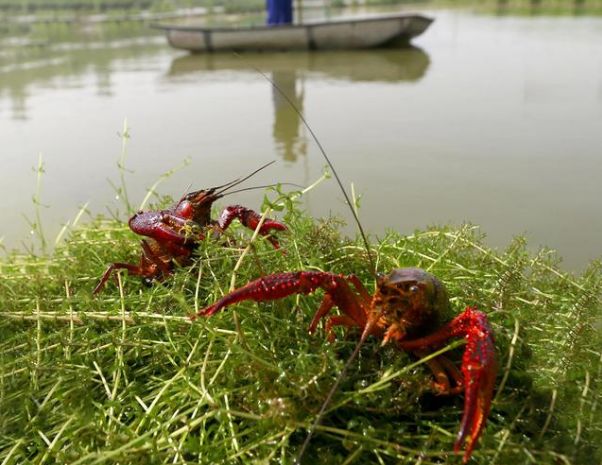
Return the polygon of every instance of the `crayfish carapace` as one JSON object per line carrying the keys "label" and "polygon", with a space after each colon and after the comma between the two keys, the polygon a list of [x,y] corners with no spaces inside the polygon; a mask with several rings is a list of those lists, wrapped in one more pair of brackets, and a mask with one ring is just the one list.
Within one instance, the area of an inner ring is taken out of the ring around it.
{"label": "crayfish carapace", "polygon": [[[216,237],[229,227],[233,220],[237,219],[247,228],[255,231],[261,220],[260,214],[241,205],[227,206],[215,221],[211,217],[211,209],[214,202],[225,195],[228,189],[239,184],[273,162],[263,166],[246,177],[232,181],[224,185],[196,191],[186,194],[169,209],[157,211],[138,211],[128,221],[130,229],[135,233],[147,237],[141,241],[142,251],[139,264],[113,263],[107,268],[93,292],[94,295],[101,291],[112,273],[119,269],[126,269],[129,274],[143,277],[146,282],[163,280],[173,272],[175,266],[186,266],[190,264],[193,252],[208,232]],[[266,217],[258,232],[267,238],[275,248],[280,248],[277,239],[271,235],[272,231],[287,230],[286,226],[278,221]]]}
{"label": "crayfish carapace", "polygon": [[246,300],[269,301],[295,294],[309,294],[320,288],[325,291],[324,297],[309,326],[310,334],[315,331],[319,322],[336,306],[342,314],[328,317],[325,322],[325,330],[328,337],[333,338],[332,328],[336,326],[358,327],[369,334],[382,339],[383,344],[391,343],[422,358],[453,337],[465,337],[466,343],[460,372],[444,354],[431,359],[427,363],[434,375],[434,389],[437,394],[455,394],[463,392],[465,396],[463,417],[454,446],[456,452],[465,447],[463,462],[468,461],[483,429],[490,409],[497,370],[493,333],[485,314],[470,306],[449,322],[441,325],[439,319],[448,309],[450,305],[445,287],[434,275],[417,268],[401,268],[384,275],[379,275],[375,294],[371,296],[356,276],[316,271],[288,272],[269,275],[255,280],[231,292],[193,316],[210,316],[232,304]]}

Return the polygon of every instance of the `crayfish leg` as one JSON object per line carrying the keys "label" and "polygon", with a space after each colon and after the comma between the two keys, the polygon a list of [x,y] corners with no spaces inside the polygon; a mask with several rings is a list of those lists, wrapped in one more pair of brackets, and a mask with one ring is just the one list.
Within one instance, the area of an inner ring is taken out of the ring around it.
{"label": "crayfish leg", "polygon": [[113,272],[119,269],[126,269],[129,274],[141,276],[147,276],[147,269],[141,266],[124,263],[112,263],[103,274],[99,282],[93,291],[93,295],[97,294],[105,287],[106,283]]}
{"label": "crayfish leg", "polygon": [[323,299],[318,309],[314,315],[310,324],[308,332],[312,335],[314,333],[320,320],[333,308],[334,304],[332,297],[328,294],[326,294]]}
{"label": "crayfish leg", "polygon": [[[433,389],[436,395],[454,395],[462,393],[464,388],[462,375],[452,362],[444,356],[439,356],[430,359],[425,362],[431,371],[434,378],[433,385]],[[429,356],[429,351],[421,349],[412,351],[414,355],[420,359]],[[453,387],[450,381],[450,376],[454,382]]]}
{"label": "crayfish leg", "polygon": [[365,308],[369,307],[372,300],[372,297],[356,275],[351,274],[346,276],[346,279],[353,285],[361,299],[362,303]]}
{"label": "crayfish leg", "polygon": [[361,326],[354,319],[347,315],[343,314],[330,317],[326,320],[325,329],[329,342],[334,342],[335,338],[335,335],[332,329],[336,326],[344,326],[348,328],[350,327]]}
{"label": "crayfish leg", "polygon": [[295,294],[310,294],[320,288],[325,291],[325,296],[320,306],[316,312],[309,327],[310,332],[315,331],[318,323],[334,306],[338,307],[345,316],[350,317],[344,323],[335,323],[342,320],[334,320],[330,327],[339,324],[350,326],[366,327],[368,320],[369,309],[364,306],[362,298],[353,292],[347,282],[349,277],[326,272],[314,271],[279,273],[262,277],[230,292],[211,305],[199,311],[196,315],[192,315],[191,319],[201,316],[208,317],[229,306],[242,301],[251,300],[258,302],[275,300]]}
{"label": "crayfish leg", "polygon": [[193,320],[200,316],[209,317],[231,305],[248,300],[252,300],[258,302],[275,300],[295,294],[308,294],[321,287],[324,280],[323,274],[328,278],[330,275],[319,272],[287,272],[268,275],[250,282],[245,285],[230,292],[211,305],[201,310],[195,315],[189,316]]}
{"label": "crayfish leg", "polygon": [[93,295],[97,294],[105,287],[106,283],[113,272],[119,269],[126,269],[130,275],[141,276],[150,280],[155,278],[162,273],[164,277],[170,274],[171,270],[168,264],[163,261],[155,252],[151,246],[146,240],[142,240],[141,244],[143,251],[141,256],[139,265],[135,265],[126,263],[112,263],[103,274],[99,282],[93,291]]}

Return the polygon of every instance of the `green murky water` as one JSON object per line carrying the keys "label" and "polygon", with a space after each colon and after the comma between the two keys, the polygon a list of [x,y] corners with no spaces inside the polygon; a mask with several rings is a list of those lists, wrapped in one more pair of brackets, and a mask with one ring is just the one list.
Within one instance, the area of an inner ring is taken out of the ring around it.
{"label": "green murky water", "polygon": [[[8,28],[0,38],[0,155],[3,165],[0,192],[1,236],[6,247],[15,248],[31,242],[30,228],[22,215],[33,216],[31,197],[35,190],[35,174],[32,170],[42,152],[45,165],[41,194],[43,224],[51,239],[85,202],[92,213],[120,205],[110,182],[119,183],[117,164],[123,146],[119,133],[126,117],[130,128],[125,175],[130,200],[137,205],[158,176],[189,158],[190,164],[160,185],[159,192],[177,197],[186,190],[220,184],[244,174],[272,158],[280,161],[257,177],[256,184],[277,181],[307,184],[319,176],[325,163],[296,114],[255,68],[262,70],[281,87],[302,110],[346,182],[362,194],[360,215],[366,228],[379,235],[388,227],[407,233],[430,224],[473,222],[482,226],[491,244],[504,247],[514,235],[526,233],[533,246],[546,245],[557,249],[565,259],[565,268],[578,270],[602,251],[602,17],[570,8],[560,16],[522,9],[499,16],[496,11],[466,9],[422,9],[436,21],[411,49],[355,52],[191,56],[168,48],[163,38],[141,25],[78,26],[44,25],[27,32],[18,27]],[[305,201],[313,215],[337,214],[350,218],[335,184],[322,184]],[[258,207],[262,194],[248,192],[231,201]]]}

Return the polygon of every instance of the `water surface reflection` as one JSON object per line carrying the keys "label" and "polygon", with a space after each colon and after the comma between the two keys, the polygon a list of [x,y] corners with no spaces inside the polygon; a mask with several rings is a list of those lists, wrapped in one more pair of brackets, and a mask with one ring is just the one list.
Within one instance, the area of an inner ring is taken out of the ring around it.
{"label": "water surface reflection", "polygon": [[167,80],[195,82],[207,73],[218,71],[235,72],[265,73],[272,83],[266,79],[266,86],[271,86],[271,90],[274,113],[272,135],[280,156],[286,161],[293,162],[307,155],[307,140],[300,116],[291,105],[304,114],[305,79],[310,77],[314,79],[333,79],[354,82],[384,82],[395,83],[417,81],[424,77],[430,64],[429,55],[420,47],[408,47],[403,49],[389,49],[365,51],[272,53],[222,54],[210,54],[184,55],[173,59],[167,75]]}
{"label": "water surface reflection", "polygon": [[302,114],[303,110],[304,86],[303,85],[302,76],[298,77],[296,70],[271,71],[271,79],[274,84],[272,91],[272,99],[274,107],[274,121],[272,134],[278,150],[284,160],[290,162],[295,162],[300,156],[305,157],[307,154],[307,145],[306,138],[300,138],[300,126],[302,123],[299,113],[291,110],[291,104]]}
{"label": "water surface reflection", "polygon": [[409,47],[401,49],[386,49],[366,51],[305,52],[283,53],[247,53],[243,55],[229,54],[195,54],[179,56],[172,60],[167,76],[172,77],[188,76],[191,81],[207,71],[248,71],[257,73],[257,68],[263,72],[284,71],[295,71],[299,73],[315,73],[324,78],[328,77],[356,82],[388,82],[417,81],[424,76],[430,64],[429,55],[420,47]]}
{"label": "water surface reflection", "polygon": [[97,42],[54,46],[22,47],[26,49],[15,51],[15,61],[0,60],[0,99],[7,98],[11,101],[11,117],[18,120],[25,120],[29,118],[28,100],[39,93],[39,89],[86,87],[95,89],[95,93],[100,96],[109,97],[113,95],[113,74],[118,71],[115,67],[121,62],[142,60],[165,50],[163,37],[150,36],[143,38],[106,42]]}
{"label": "water surface reflection", "polygon": [[[500,15],[479,9],[428,11],[437,21],[416,43],[421,48],[359,52],[189,56],[167,48],[164,39],[142,31],[128,38],[129,28],[88,32],[70,38],[67,30],[48,28],[48,39],[33,47],[22,37],[0,39],[0,124],[2,173],[0,213],[4,225],[0,234],[8,248],[18,247],[29,235],[21,214],[31,214],[35,177],[31,169],[42,151],[46,169],[42,189],[42,220],[51,239],[85,202],[93,215],[121,205],[106,179],[117,180],[122,141],[117,135],[126,117],[130,125],[125,176],[130,200],[135,203],[143,199],[154,180],[189,156],[193,163],[162,184],[158,191],[178,198],[187,185],[202,189],[251,171],[270,159],[281,158],[259,181],[306,184],[320,176],[324,162],[304,126],[256,68],[279,85],[306,116],[348,186],[351,181],[363,196],[360,212],[365,228],[378,235],[390,228],[405,234],[431,224],[473,222],[482,226],[491,245],[504,247],[514,235],[526,232],[534,248],[543,243],[560,251],[568,268],[578,269],[602,253],[602,235],[600,129],[602,125],[602,77],[599,59],[602,40],[602,18],[547,15],[533,18],[527,10]],[[348,218],[348,212],[334,183],[325,183],[306,198],[309,213],[317,217],[334,214]],[[243,193],[233,201],[249,205],[261,203],[261,192]]]}

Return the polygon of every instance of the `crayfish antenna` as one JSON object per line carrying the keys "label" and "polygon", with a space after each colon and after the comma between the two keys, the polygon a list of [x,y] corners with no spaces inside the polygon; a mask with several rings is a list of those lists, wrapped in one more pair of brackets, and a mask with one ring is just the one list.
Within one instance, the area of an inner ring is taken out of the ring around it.
{"label": "crayfish antenna", "polygon": [[[242,178],[237,178],[224,184],[206,189],[195,191],[190,193],[186,193],[181,197],[180,202],[189,196],[193,196],[199,193],[205,192],[213,196],[214,200],[223,197],[226,192],[231,188],[236,186],[242,183],[264,169],[276,162],[277,161],[273,160],[263,165],[248,175]],[[229,194],[246,190],[250,190],[258,187],[251,187],[253,188],[242,189],[237,191],[229,192]]]}
{"label": "crayfish antenna", "polygon": [[[348,194],[342,183],[334,166],[316,135],[303,114],[287,94],[268,76],[255,66],[254,70],[266,79],[273,87],[286,101],[299,117],[302,122],[307,129],[330,168],[337,182],[350,209],[355,222],[356,223],[366,249],[371,273],[376,280],[376,267],[366,235]],[[372,327],[378,320],[369,320],[366,325],[360,338],[353,352],[347,360],[340,374],[329,392],[320,409],[311,427],[295,461],[295,465],[300,465],[302,458],[315,430],[319,424],[326,409],[330,403],[333,396],[345,375],[348,368],[357,355]]]}
{"label": "crayfish antenna", "polygon": [[294,463],[296,465],[301,465],[301,460],[317,427],[320,423],[325,412],[340,384],[346,375],[347,370],[358,354],[365,340],[380,317],[380,313],[375,317],[369,319],[363,330],[359,340],[352,353],[346,361],[339,375],[327,395],[322,405],[311,426]]}
{"label": "crayfish antenna", "polygon": [[264,77],[270,83],[292,108],[299,117],[309,132],[327,163],[332,171],[335,178],[342,192],[346,202],[349,207],[355,222],[357,226],[365,246],[372,274],[376,276],[376,267],[367,238],[358,216],[355,210],[352,206],[352,203],[348,194],[341,181],[335,168],[322,145],[311,127],[300,110],[290,98],[272,79],[259,69],[255,67],[254,70]]}
{"label": "crayfish antenna", "polygon": [[273,160],[263,165],[251,173],[246,176],[242,178],[238,178],[223,185],[212,188],[218,192],[214,193],[219,196],[220,196],[229,189],[233,187],[242,183],[264,169],[276,162],[276,160]]}
{"label": "crayfish antenna", "polygon": [[294,183],[290,183],[287,182],[283,183],[279,183],[262,185],[243,188],[232,191],[227,192],[227,195],[253,190],[258,189],[263,189],[280,186],[290,186],[295,187],[300,189],[304,189],[306,187]]}

